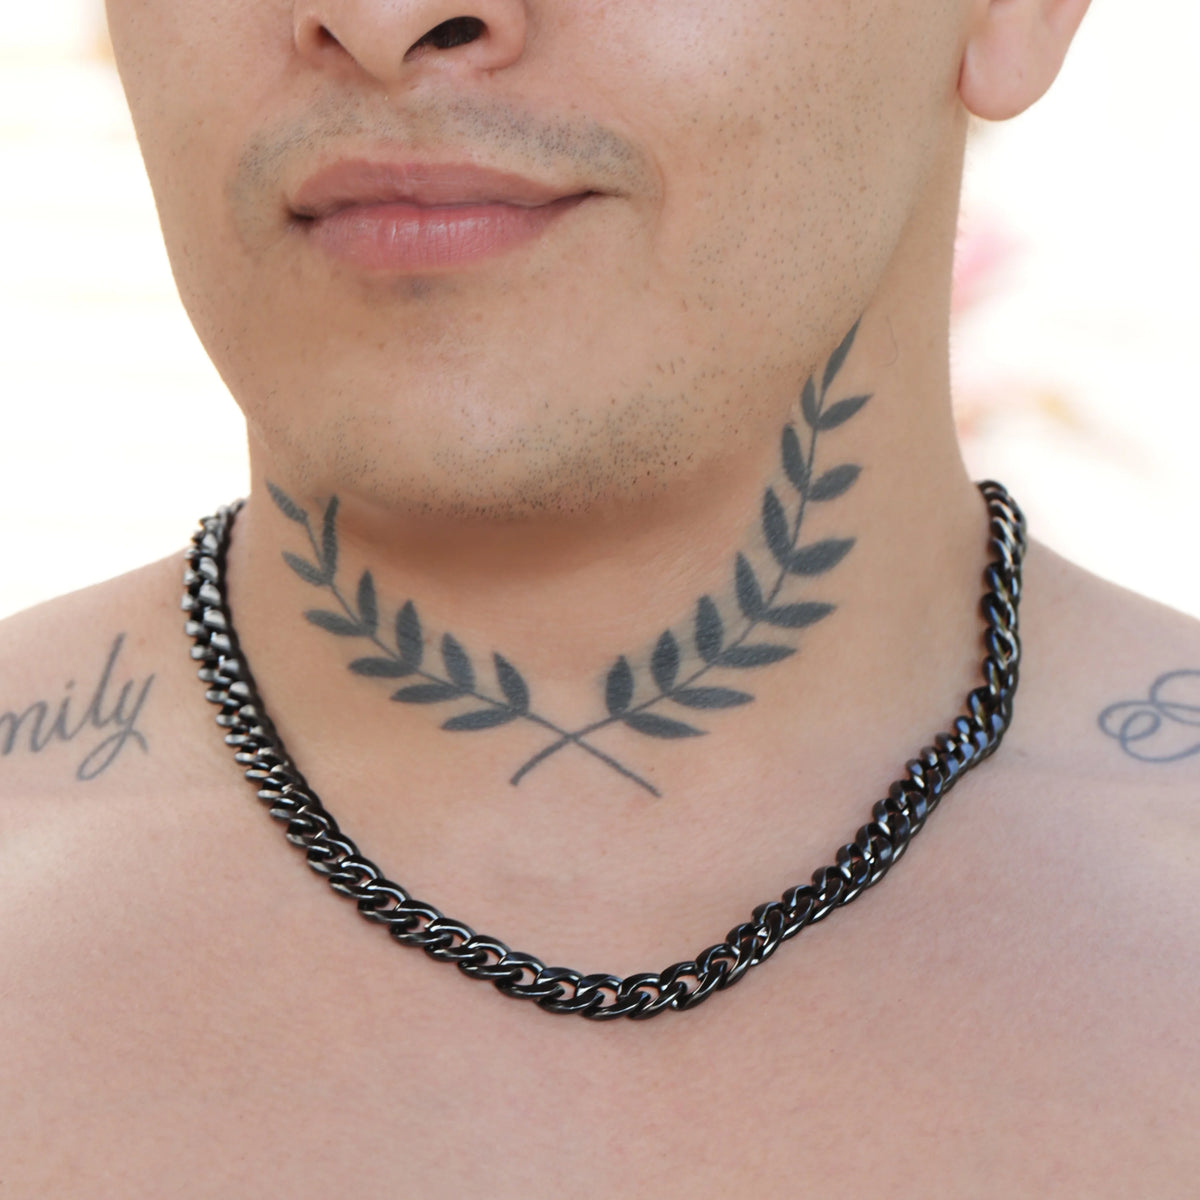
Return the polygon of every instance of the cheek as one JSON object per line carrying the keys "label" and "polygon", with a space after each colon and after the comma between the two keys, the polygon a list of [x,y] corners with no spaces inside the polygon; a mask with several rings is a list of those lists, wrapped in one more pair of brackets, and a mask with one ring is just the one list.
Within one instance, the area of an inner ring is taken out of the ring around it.
{"label": "cheek", "polygon": [[238,3],[234,0],[208,0],[204,4],[167,0],[108,0],[109,25],[116,59],[158,209],[166,246],[182,293],[192,292],[192,275],[230,243],[228,214],[223,189],[229,162],[235,158],[253,115],[267,110],[287,60],[291,28],[278,2]]}
{"label": "cheek", "polygon": [[729,341],[758,354],[791,344],[815,312],[830,329],[857,316],[891,256],[923,185],[951,128],[956,62],[954,23],[943,10],[958,0],[923,0],[919,12],[910,2],[881,7],[877,0],[790,1],[786,4],[741,4],[703,18],[691,41],[658,38],[667,48],[647,59],[644,28],[627,32],[644,50],[640,62],[631,61],[626,86],[644,102],[628,119],[646,143],[656,147],[663,179],[663,208],[655,249],[655,275],[691,297],[699,311],[721,311]]}
{"label": "cheek", "polygon": [[[300,406],[337,412],[354,402],[390,417],[400,376],[415,396],[428,393],[434,441],[449,378],[463,396],[480,392],[480,412],[506,398],[501,418],[532,427],[544,395],[561,408],[647,393],[680,367],[679,392],[756,391],[758,378],[797,375],[859,315],[896,239],[923,167],[919,146],[933,139],[931,113],[942,86],[923,78],[933,56],[912,60],[892,43],[918,18],[905,10],[934,0],[811,0],[698,4],[691,0],[531,0],[546,18],[541,46],[505,86],[545,113],[576,111],[616,129],[652,159],[659,178],[603,232],[605,254],[582,246],[578,262],[600,261],[585,271],[550,267],[541,287],[516,291],[515,301],[416,306],[417,294],[380,305],[318,286],[281,246],[261,261],[245,252],[226,190],[233,168],[258,130],[287,111],[309,111],[332,85],[297,71],[291,43],[290,3],[274,0],[110,0],[114,43],[143,147],[180,293],[212,357],[239,401],[266,413],[288,396],[281,428]],[[859,29],[865,9],[892,14],[864,35]],[[531,364],[528,329],[543,331]]]}

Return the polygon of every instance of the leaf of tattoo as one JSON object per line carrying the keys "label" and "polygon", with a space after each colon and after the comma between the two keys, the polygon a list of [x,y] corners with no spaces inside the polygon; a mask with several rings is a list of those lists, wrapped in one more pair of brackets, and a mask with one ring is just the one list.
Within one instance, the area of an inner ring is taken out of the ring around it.
{"label": "leaf of tattoo", "polygon": [[835,610],[833,605],[822,603],[808,602],[777,607],[766,610],[761,617],[763,621],[779,628],[798,629],[807,628],[828,616]]}
{"label": "leaf of tattoo", "polygon": [[623,718],[624,723],[638,732],[653,737],[663,739],[675,739],[702,736],[705,732],[684,723],[647,712],[630,713]]}
{"label": "leaf of tattoo", "polygon": [[398,613],[396,620],[396,637],[397,649],[403,661],[413,670],[419,669],[423,661],[424,649],[424,641],[420,621],[413,602],[409,600]]}
{"label": "leaf of tattoo", "polygon": [[292,521],[302,524],[307,524],[307,514],[297,505],[279,488],[275,484],[268,482],[268,491],[276,505],[285,517]]}
{"label": "leaf of tattoo", "polygon": [[788,424],[782,433],[781,454],[785,473],[792,484],[802,496],[806,492],[809,480],[809,468],[804,460],[795,426]]}
{"label": "leaf of tattoo", "polygon": [[501,655],[495,653],[494,660],[498,681],[502,691],[511,708],[518,714],[525,714],[529,712],[530,698],[529,688],[520,673]]}
{"label": "leaf of tattoo", "polygon": [[338,544],[336,534],[336,521],[339,504],[338,496],[333,496],[326,507],[323,522],[322,549],[323,566],[326,575],[330,580],[337,574]]}
{"label": "leaf of tattoo", "polygon": [[499,708],[475,711],[452,718],[443,723],[441,729],[448,731],[479,731],[499,727],[518,719],[520,714],[510,709]]}
{"label": "leaf of tattoo", "polygon": [[354,660],[350,664],[350,670],[359,676],[378,678],[400,678],[413,674],[413,668],[403,662],[393,659],[372,657]]}
{"label": "leaf of tattoo", "polygon": [[754,570],[743,555],[737,555],[735,579],[738,603],[744,616],[751,622],[758,620],[766,605],[761,588]]}
{"label": "leaf of tattoo", "polygon": [[823,432],[837,428],[859,412],[871,398],[868,394],[841,401],[833,405],[821,415],[818,429]]}
{"label": "leaf of tattoo", "polygon": [[680,663],[680,653],[678,643],[670,631],[666,631],[660,638],[653,653],[651,661],[652,674],[656,684],[663,693],[670,692],[675,683]]}
{"label": "leaf of tattoo", "polygon": [[606,705],[610,716],[618,716],[627,710],[632,700],[634,685],[632,671],[626,658],[621,656],[611,669],[606,680]]}
{"label": "leaf of tattoo", "polygon": [[378,609],[375,586],[370,571],[364,571],[359,584],[357,595],[357,605],[360,623],[368,636],[374,636],[378,628]]}
{"label": "leaf of tattoo", "polygon": [[723,652],[714,665],[733,668],[752,668],[774,664],[795,654],[794,648],[780,645],[761,644],[757,645],[732,647]]}
{"label": "leaf of tattoo", "polygon": [[854,539],[827,539],[795,552],[789,560],[788,569],[792,574],[809,576],[826,572],[839,564],[855,543]]}
{"label": "leaf of tattoo", "polygon": [[473,690],[475,685],[475,672],[466,651],[452,635],[447,634],[443,637],[441,650],[444,666],[451,681],[462,691],[467,692]]}
{"label": "leaf of tattoo", "polygon": [[321,610],[308,610],[304,615],[310,623],[338,636],[347,637],[361,637],[365,632],[361,625],[350,619],[335,613]]}
{"label": "leaf of tattoo", "polygon": [[814,501],[829,501],[840,497],[856,482],[861,473],[861,467],[851,464],[844,464],[828,471],[812,484],[808,494],[808,499]]}
{"label": "leaf of tattoo", "polygon": [[700,599],[697,608],[694,639],[697,651],[705,663],[712,664],[720,653],[724,642],[724,629],[723,622],[715,602],[707,595]]}
{"label": "leaf of tattoo", "polygon": [[767,488],[764,494],[762,517],[763,532],[768,547],[781,567],[786,567],[792,552],[792,539],[788,520],[783,506],[773,488]]}
{"label": "leaf of tattoo", "polygon": [[672,694],[671,699],[686,707],[697,709],[720,709],[736,707],[753,701],[754,697],[747,693],[720,687],[681,688]]}
{"label": "leaf of tattoo", "polygon": [[823,380],[822,393],[827,392],[833,381],[843,366],[856,338],[859,326],[857,321],[831,356],[826,366]]}
{"label": "leaf of tattoo", "polygon": [[317,567],[297,555],[285,552],[283,557],[287,565],[305,582],[315,586],[324,586],[327,581],[323,572]]}
{"label": "leaf of tattoo", "polygon": [[814,381],[810,376],[803,387],[801,405],[803,415],[807,423],[813,431],[817,431],[820,417]]}
{"label": "leaf of tattoo", "polygon": [[410,704],[434,704],[458,698],[462,695],[461,690],[449,683],[431,683],[415,685],[401,689],[392,695],[392,700]]}

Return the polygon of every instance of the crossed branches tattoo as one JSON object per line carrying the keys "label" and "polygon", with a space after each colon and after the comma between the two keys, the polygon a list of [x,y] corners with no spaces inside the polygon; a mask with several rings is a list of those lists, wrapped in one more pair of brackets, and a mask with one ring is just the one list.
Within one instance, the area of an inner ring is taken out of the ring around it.
{"label": "crossed branches tattoo", "polygon": [[594,744],[592,735],[617,724],[650,738],[671,740],[698,737],[707,732],[679,715],[736,708],[752,702],[755,696],[720,682],[722,673],[758,670],[793,656],[795,647],[763,635],[772,630],[804,630],[831,615],[835,606],[821,601],[788,599],[782,594],[789,581],[819,577],[835,568],[856,544],[854,538],[831,538],[801,545],[801,535],[809,505],[826,503],[844,495],[857,482],[862,468],[846,463],[815,473],[818,440],[856,416],[872,397],[860,394],[828,403],[829,394],[855,341],[857,323],[827,361],[819,384],[810,376],[801,392],[801,410],[808,447],[794,423],[784,427],[780,446],[783,474],[796,495],[786,502],[772,486],[764,490],[761,517],[763,537],[778,569],[766,585],[742,553],[735,556],[734,584],[739,620],[731,630],[710,595],[699,598],[690,635],[700,665],[685,673],[679,639],[669,629],[660,635],[649,661],[649,679],[640,679],[624,655],[608,670],[603,689],[604,716],[579,729],[568,730],[534,710],[530,686],[519,670],[498,652],[491,655],[496,687],[485,687],[469,651],[448,632],[432,656],[414,601],[406,600],[385,632],[374,579],[367,569],[350,597],[338,581],[337,496],[328,501],[317,530],[307,511],[274,484],[268,483],[270,495],[283,516],[304,528],[313,559],[285,551],[283,560],[306,584],[328,591],[339,611],[312,609],[303,614],[310,623],[335,636],[370,643],[370,654],[353,660],[348,668],[359,677],[406,682],[391,694],[392,701],[409,705],[469,704],[442,723],[442,730],[459,733],[482,732],[525,720],[554,737],[515,771],[509,782],[515,786],[538,766],[569,747],[587,754],[657,797],[661,794],[653,784]]}

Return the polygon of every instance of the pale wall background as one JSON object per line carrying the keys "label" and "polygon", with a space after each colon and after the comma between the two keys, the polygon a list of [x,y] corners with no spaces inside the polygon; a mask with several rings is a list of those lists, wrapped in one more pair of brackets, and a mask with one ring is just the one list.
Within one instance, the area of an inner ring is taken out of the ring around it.
{"label": "pale wall background", "polygon": [[[1037,536],[1099,573],[1200,615],[1199,489],[1200,387],[1195,380],[1200,259],[1196,65],[1200,58],[1200,4],[1195,0],[1097,0],[1058,87],[1036,110],[1007,126],[984,128],[974,143],[966,192],[963,305],[955,343],[959,400],[968,458],[975,474],[1000,477],[1023,503]],[[105,56],[101,6],[88,0],[43,0],[9,8],[0,37],[0,230],[0,615],[181,548],[198,517],[245,490],[244,437],[237,412],[201,350],[175,297],[146,182],[114,72]]]}

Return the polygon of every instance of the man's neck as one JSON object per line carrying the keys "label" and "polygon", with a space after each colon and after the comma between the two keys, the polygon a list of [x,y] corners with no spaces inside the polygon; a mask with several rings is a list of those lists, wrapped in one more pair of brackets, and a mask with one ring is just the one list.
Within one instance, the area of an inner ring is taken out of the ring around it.
{"label": "man's neck", "polygon": [[256,456],[254,499],[239,519],[231,561],[232,612],[268,704],[300,760],[337,764],[323,775],[351,793],[379,792],[379,778],[400,782],[381,803],[404,807],[419,800],[402,782],[420,780],[420,806],[518,802],[620,805],[726,803],[730,791],[778,798],[790,777],[839,785],[865,727],[877,731],[880,752],[902,760],[956,714],[981,658],[977,601],[988,536],[984,505],[962,472],[940,363],[898,336],[904,322],[870,314],[806,379],[797,381],[795,402],[758,458],[700,470],[662,495],[591,515],[500,523],[390,514],[363,495],[307,496]]}

